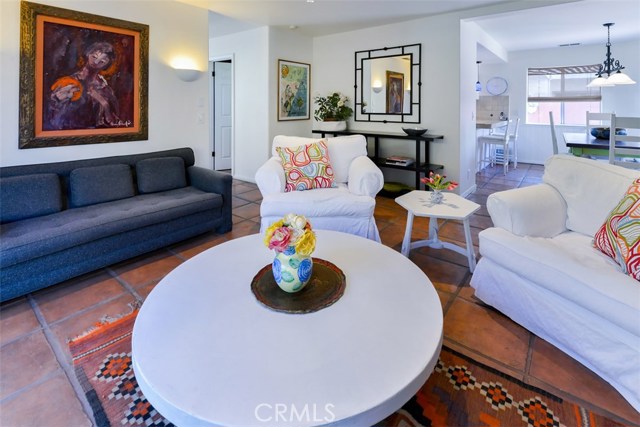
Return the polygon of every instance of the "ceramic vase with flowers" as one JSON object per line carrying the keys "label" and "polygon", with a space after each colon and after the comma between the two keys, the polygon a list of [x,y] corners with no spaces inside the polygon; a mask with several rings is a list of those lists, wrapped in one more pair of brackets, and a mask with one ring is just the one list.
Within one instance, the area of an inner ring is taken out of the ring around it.
{"label": "ceramic vase with flowers", "polygon": [[446,181],[446,175],[435,174],[431,171],[428,177],[422,178],[420,181],[425,184],[425,186],[429,187],[431,191],[431,195],[430,199],[432,204],[438,204],[442,203],[444,196],[442,193],[443,190],[451,190],[455,189],[458,185],[458,183],[451,181]]}
{"label": "ceramic vase with flowers", "polygon": [[275,281],[282,290],[291,293],[301,291],[307,284],[311,277],[313,269],[313,261],[311,255],[315,248],[315,235],[308,220],[303,215],[288,214],[269,227],[265,233],[264,243],[270,249],[274,250],[276,254],[272,265],[272,269]]}
{"label": "ceramic vase with flowers", "polygon": [[318,122],[318,129],[328,131],[339,131],[347,129],[346,120],[350,118],[353,113],[352,109],[346,105],[350,98],[338,92],[334,92],[326,96],[315,96],[314,101],[318,106],[314,113],[314,117]]}

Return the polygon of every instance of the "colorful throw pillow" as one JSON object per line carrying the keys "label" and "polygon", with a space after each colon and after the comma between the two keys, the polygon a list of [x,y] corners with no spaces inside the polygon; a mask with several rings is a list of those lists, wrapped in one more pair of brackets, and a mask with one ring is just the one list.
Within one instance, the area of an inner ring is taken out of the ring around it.
{"label": "colorful throw pillow", "polygon": [[605,222],[595,234],[593,243],[596,248],[613,259],[622,267],[622,271],[640,281],[640,177],[631,185],[622,199],[609,215]]}
{"label": "colorful throw pillow", "polygon": [[293,147],[277,147],[276,150],[281,159],[285,174],[286,179],[285,192],[308,190],[318,188],[326,188],[337,187],[334,183],[334,173],[330,163],[327,145],[323,139],[315,143]]}

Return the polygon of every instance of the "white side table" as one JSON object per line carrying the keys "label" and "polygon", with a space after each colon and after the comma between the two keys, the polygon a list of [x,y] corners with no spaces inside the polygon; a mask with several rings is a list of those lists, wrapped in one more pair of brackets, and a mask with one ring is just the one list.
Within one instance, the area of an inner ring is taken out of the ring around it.
{"label": "white side table", "polygon": [[[414,190],[395,199],[398,204],[407,210],[408,214],[406,228],[401,250],[402,254],[408,257],[411,249],[427,246],[437,249],[446,248],[467,256],[470,272],[474,271],[476,263],[475,253],[470,231],[469,217],[480,208],[480,205],[450,192],[443,192],[444,198],[442,203],[434,205],[430,200],[430,191]],[[466,244],[466,248],[447,242],[441,241],[438,236],[438,218],[458,220],[463,222]],[[411,242],[414,216],[423,217],[429,217],[429,239]]]}

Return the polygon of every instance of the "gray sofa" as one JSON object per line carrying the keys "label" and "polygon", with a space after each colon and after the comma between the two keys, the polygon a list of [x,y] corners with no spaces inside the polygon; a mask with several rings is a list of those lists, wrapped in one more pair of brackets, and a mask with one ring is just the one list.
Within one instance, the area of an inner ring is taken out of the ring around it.
{"label": "gray sofa", "polygon": [[6,301],[65,280],[162,247],[211,230],[223,233],[231,230],[231,175],[194,166],[194,153],[189,147],[170,150],[141,154],[43,164],[24,165],[0,168],[0,301]]}

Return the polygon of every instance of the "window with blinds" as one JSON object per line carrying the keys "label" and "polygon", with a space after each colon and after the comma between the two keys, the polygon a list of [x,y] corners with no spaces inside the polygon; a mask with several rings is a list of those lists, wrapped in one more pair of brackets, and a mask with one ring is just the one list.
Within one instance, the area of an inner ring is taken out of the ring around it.
{"label": "window with blinds", "polygon": [[578,125],[584,125],[586,111],[600,112],[601,98],[601,91],[599,87],[591,88],[587,87],[599,68],[599,64],[592,65],[539,68],[528,68],[527,95],[527,124],[549,124],[549,112],[552,111],[554,115],[554,120],[557,124]]}

